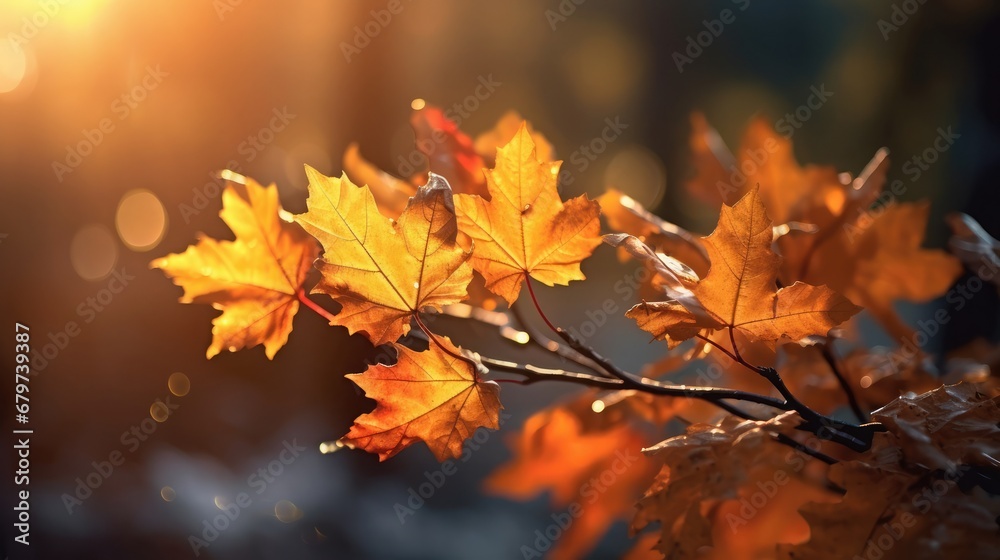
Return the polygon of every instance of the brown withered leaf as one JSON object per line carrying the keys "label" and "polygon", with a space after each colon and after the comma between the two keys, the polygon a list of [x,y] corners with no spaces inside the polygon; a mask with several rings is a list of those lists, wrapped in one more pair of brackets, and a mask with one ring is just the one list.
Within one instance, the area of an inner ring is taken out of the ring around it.
{"label": "brown withered leaf", "polygon": [[450,187],[442,177],[432,175],[427,185],[418,189],[398,219],[394,222],[379,213],[370,190],[353,184],[345,175],[340,178],[327,177],[307,166],[309,181],[308,213],[296,215],[296,220],[322,244],[325,252],[317,264],[323,278],[313,291],[327,294],[343,306],[334,323],[347,327],[351,333],[364,332],[374,345],[392,342],[409,331],[411,316],[424,307],[436,308],[465,299],[472,274],[467,255],[456,243],[457,226]]}
{"label": "brown withered leaf", "polygon": [[231,184],[223,191],[223,209],[219,214],[235,235],[235,241],[220,241],[205,237],[182,253],[170,255],[150,262],[151,268],[159,268],[178,285],[184,288],[183,303],[206,303],[223,312],[213,320],[213,340],[206,353],[209,359],[224,349],[234,351],[263,344],[269,360],[285,344],[292,329],[292,321],[299,307],[298,296],[318,250],[316,243],[296,224],[290,221],[281,207],[276,186],[263,187],[249,178],[245,186]]}
{"label": "brown withered leaf", "polygon": [[688,427],[685,434],[671,437],[643,452],[663,465],[655,480],[640,501],[632,526],[633,532],[640,531],[653,522],[660,525],[660,539],[656,547],[665,557],[678,560],[699,558],[702,548],[713,546],[713,510],[725,501],[739,499],[741,490],[747,482],[757,480],[759,476],[772,477],[776,469],[789,469],[787,449],[774,441],[772,433],[788,433],[800,421],[794,413],[786,413],[767,422],[743,421],[729,415],[716,424],[695,424]]}
{"label": "brown withered leaf", "polygon": [[948,215],[946,219],[952,231],[952,235],[949,241],[949,248],[971,271],[985,280],[993,282],[1000,288],[1000,242],[990,235],[977,221],[967,214],[955,212]]}
{"label": "brown withered leaf", "polygon": [[600,242],[599,205],[583,195],[562,203],[556,188],[556,178],[560,162],[541,162],[536,159],[534,143],[523,123],[516,136],[505,146],[498,150],[496,167],[486,172],[490,201],[475,195],[458,194],[455,198],[460,230],[474,241],[472,265],[486,280],[488,288],[511,304],[516,300],[526,274],[549,286],[585,279],[579,263],[591,254]]}
{"label": "brown withered leaf", "polygon": [[901,397],[871,415],[889,430],[876,436],[872,448],[856,459],[835,465],[830,471],[831,479],[847,490],[840,502],[807,505],[800,510],[811,526],[811,537],[806,543],[779,548],[779,559],[815,558],[821,560],[860,556],[891,559],[974,558],[994,557],[1000,542],[998,520],[1000,501],[996,489],[1000,466],[995,458],[1000,452],[1000,409],[996,398],[989,398],[970,383],[940,387],[921,395]]}
{"label": "brown withered leaf", "polygon": [[457,358],[461,351],[445,337],[438,337],[443,349],[433,342],[426,351],[416,352],[394,342],[398,361],[393,365],[374,364],[363,373],[346,376],[365,391],[366,395],[378,403],[373,411],[359,416],[344,439],[360,448],[378,455],[383,462],[417,441],[424,441],[439,461],[462,456],[464,442],[480,427],[499,429],[499,385],[492,381],[479,381],[477,369],[482,365],[473,366],[470,360]]}

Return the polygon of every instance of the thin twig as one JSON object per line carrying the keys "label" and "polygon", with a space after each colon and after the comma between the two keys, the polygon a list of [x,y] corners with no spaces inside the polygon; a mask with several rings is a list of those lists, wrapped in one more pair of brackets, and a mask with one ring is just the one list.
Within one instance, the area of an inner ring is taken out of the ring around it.
{"label": "thin twig", "polygon": [[850,408],[861,423],[868,421],[868,416],[861,407],[857,398],[849,383],[838,367],[836,358],[829,343],[824,343],[821,347],[822,356],[823,356],[847,397]]}
{"label": "thin twig", "polygon": [[601,367],[578,352],[542,334],[528,322],[521,311],[517,301],[510,308],[511,312],[524,332],[528,333],[529,341],[534,343],[543,349],[575,363],[596,373],[602,374]]}
{"label": "thin twig", "polygon": [[527,365],[501,360],[479,357],[483,364],[489,368],[521,375],[526,378],[525,384],[543,381],[567,381],[607,390],[632,389],[650,394],[703,400],[714,404],[724,400],[737,400],[760,404],[781,410],[790,410],[787,404],[775,398],[737,390],[721,388],[677,385],[669,385],[647,378],[614,379],[583,373]]}
{"label": "thin twig", "polygon": [[800,452],[815,458],[831,466],[839,461],[817,450],[812,449],[804,445],[787,435],[779,433],[772,433],[777,442],[790,447]]}

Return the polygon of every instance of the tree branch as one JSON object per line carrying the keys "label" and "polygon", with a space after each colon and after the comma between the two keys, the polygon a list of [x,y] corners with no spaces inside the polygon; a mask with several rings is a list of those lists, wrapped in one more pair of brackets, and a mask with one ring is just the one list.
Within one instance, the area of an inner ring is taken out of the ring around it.
{"label": "tree branch", "polygon": [[847,380],[840,371],[837,365],[837,361],[829,342],[822,344],[821,350],[823,358],[825,359],[834,375],[837,379],[848,400],[851,409],[860,422],[867,422],[868,416],[861,407],[859,402],[855,394]]}

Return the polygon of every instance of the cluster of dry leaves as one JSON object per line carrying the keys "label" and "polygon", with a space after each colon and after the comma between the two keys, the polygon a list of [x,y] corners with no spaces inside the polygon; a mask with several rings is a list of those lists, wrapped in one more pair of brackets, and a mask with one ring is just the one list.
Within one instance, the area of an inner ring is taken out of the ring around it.
{"label": "cluster of dry leaves", "polygon": [[[602,238],[625,259],[634,259],[651,271],[641,300],[625,314],[670,350],[638,376],[623,373],[554,326],[564,343],[537,341],[594,372],[585,376],[550,369],[545,377],[599,387],[532,415],[511,442],[515,458],[486,479],[486,490],[521,500],[548,491],[556,508],[578,507],[547,556],[578,559],[590,551],[614,522],[630,519],[637,542],[626,558],[790,558],[995,557],[1000,543],[1000,414],[997,384],[988,366],[970,360],[954,361],[942,373],[922,350],[928,338],[901,319],[892,308],[896,301],[927,302],[947,293],[964,269],[997,268],[997,243],[968,216],[951,216],[953,254],[922,248],[929,206],[881,197],[890,161],[882,149],[856,178],[828,167],[797,164],[790,143],[761,119],[753,120],[739,149],[733,154],[700,114],[691,119],[695,176],[686,184],[691,195],[721,208],[716,230],[704,238],[654,216],[614,189],[595,202],[583,196],[563,201],[557,190],[559,163],[549,142],[512,112],[474,141],[432,106],[413,113],[412,125],[429,167],[413,177],[397,178],[371,165],[352,145],[344,155],[345,174],[330,178],[308,167],[308,211],[292,217],[279,206],[277,190],[248,180],[225,188],[221,217],[235,233],[234,242],[202,238],[195,246],[152,262],[185,290],[181,302],[208,303],[218,309],[207,357],[262,344],[269,359],[286,343],[301,303],[339,325],[395,350],[396,360],[349,376],[377,405],[358,418],[343,441],[386,459],[419,440],[441,461],[461,456],[464,441],[480,428],[497,429],[500,405],[495,363],[432,332],[421,317],[455,308],[505,315],[533,280],[549,286],[585,279],[580,265],[601,243],[601,214],[613,232]],[[645,390],[649,386],[683,388],[682,367],[697,359],[715,374],[696,382],[772,399],[743,402],[666,396]],[[875,434],[865,451],[830,443],[826,415],[852,413]],[[860,339],[855,318],[863,309],[900,343],[896,348],[869,347]],[[340,306],[336,315],[323,310],[305,294],[314,264],[320,278],[310,293],[327,294]],[[533,383],[542,369],[501,362]],[[415,330],[429,341],[424,351],[405,345]],[[528,544],[521,550],[526,559],[543,555]],[[661,440],[679,422],[686,433]],[[744,174],[738,186],[731,181],[737,168]]]}

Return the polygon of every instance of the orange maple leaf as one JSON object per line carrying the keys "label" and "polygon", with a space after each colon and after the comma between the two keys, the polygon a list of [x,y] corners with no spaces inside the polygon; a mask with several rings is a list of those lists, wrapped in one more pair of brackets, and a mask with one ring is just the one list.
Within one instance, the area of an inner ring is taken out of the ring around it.
{"label": "orange maple leaf", "polygon": [[784,337],[795,341],[810,335],[824,335],[832,328],[856,314],[860,309],[844,297],[824,286],[815,286],[799,282],[777,290],[776,283],[780,258],[770,249],[773,237],[772,222],[766,213],[756,187],[731,207],[723,207],[716,230],[704,240],[711,264],[708,275],[690,289],[712,317],[696,314],[675,300],[638,304],[625,314],[657,338],[664,338],[674,342],[690,338],[703,329],[718,329],[720,325],[737,330],[774,348],[776,341]]}
{"label": "orange maple leaf", "polygon": [[499,385],[492,381],[480,381],[471,360],[455,357],[462,352],[445,337],[438,337],[427,351],[417,352],[393,343],[398,355],[397,363],[391,366],[377,364],[369,367],[364,373],[346,375],[378,403],[374,410],[358,417],[344,439],[367,451],[378,454],[382,462],[419,440],[424,441],[439,461],[461,457],[463,444],[480,427],[499,429]]}
{"label": "orange maple leaf", "polygon": [[490,201],[478,196],[460,194],[455,196],[460,230],[474,240],[472,266],[486,278],[487,288],[511,304],[517,299],[525,273],[549,286],[585,279],[580,267],[581,261],[590,255],[600,242],[599,205],[583,195],[562,203],[556,188],[558,170],[562,162],[541,162],[536,159],[535,144],[523,123],[517,134],[506,146],[498,149],[496,167],[486,172]]}
{"label": "orange maple leaf", "polygon": [[466,298],[466,289],[472,278],[472,269],[467,262],[469,255],[456,245],[457,229],[451,190],[444,178],[432,174],[427,185],[418,189],[395,223],[379,213],[370,189],[353,185],[345,175],[338,179],[327,177],[307,165],[306,170],[309,180],[308,212],[294,218],[322,244],[325,251],[317,266],[323,277],[313,292],[327,293],[343,306],[334,323],[347,327],[351,333],[364,332],[374,345],[392,342],[409,331],[411,316],[420,309],[427,307],[438,309]]}
{"label": "orange maple leaf", "polygon": [[292,329],[292,321],[299,307],[298,296],[318,250],[315,242],[281,209],[276,186],[263,187],[249,178],[245,187],[231,184],[222,192],[223,208],[219,215],[237,237],[234,241],[219,241],[205,236],[182,253],[169,255],[151,262],[149,267],[160,269],[178,285],[185,288],[181,303],[207,303],[223,312],[213,320],[213,340],[206,353],[210,359],[224,349],[234,351],[263,344],[269,360],[285,344]]}
{"label": "orange maple leaf", "polygon": [[488,492],[523,500],[550,490],[554,507],[563,511],[574,520],[548,554],[555,560],[579,558],[589,552],[614,521],[631,513],[636,496],[650,481],[655,470],[652,463],[637,453],[644,443],[639,434],[626,423],[614,423],[609,427],[592,427],[578,414],[585,413],[596,416],[588,409],[553,407],[534,414],[526,421],[522,431],[512,442],[515,458],[492,474],[484,483]]}

